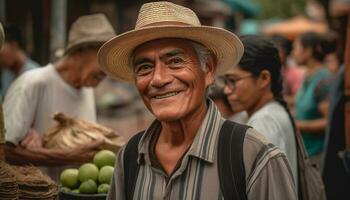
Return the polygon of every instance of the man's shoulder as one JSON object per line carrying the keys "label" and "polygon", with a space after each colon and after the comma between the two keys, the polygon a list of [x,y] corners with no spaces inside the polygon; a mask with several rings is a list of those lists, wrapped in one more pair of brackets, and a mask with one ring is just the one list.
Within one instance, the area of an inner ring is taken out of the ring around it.
{"label": "man's shoulder", "polygon": [[26,71],[18,78],[18,81],[24,82],[28,84],[37,84],[49,80],[50,78],[49,73],[50,75],[50,65],[45,66],[41,67]]}
{"label": "man's shoulder", "polygon": [[244,141],[244,148],[248,147],[248,151],[253,154],[254,153],[256,153],[261,150],[259,149],[265,148],[271,146],[267,139],[259,132],[255,129],[253,128],[251,128],[247,130]]}
{"label": "man's shoulder", "polygon": [[47,66],[27,71],[19,76],[13,83],[9,89],[7,93],[7,94],[12,93],[19,94],[21,91],[28,94],[29,93],[41,90],[46,87],[48,86],[48,79],[50,79],[50,77],[47,72],[48,70]]}

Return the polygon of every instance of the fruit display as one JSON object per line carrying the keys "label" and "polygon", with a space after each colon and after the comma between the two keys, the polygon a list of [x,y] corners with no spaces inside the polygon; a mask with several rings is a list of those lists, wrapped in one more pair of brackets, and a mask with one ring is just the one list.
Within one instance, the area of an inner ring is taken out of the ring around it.
{"label": "fruit display", "polygon": [[57,199],[58,193],[58,187],[56,183],[46,175],[43,174],[38,168],[31,166],[16,166],[10,165],[0,160],[0,199],[4,200],[9,199],[35,199],[39,200],[42,199],[49,200],[53,200]]}
{"label": "fruit display", "polygon": [[115,133],[113,130],[96,123],[89,122],[82,120],[71,118],[66,116],[62,113],[56,113],[53,118],[57,123],[57,124],[50,129],[43,137],[43,144],[46,148],[55,149],[53,148],[64,149],[72,149],[79,146],[98,140],[104,140],[104,145],[100,148],[116,151],[125,143],[122,137]]}
{"label": "fruit display", "polygon": [[93,162],[89,163],[85,163],[81,165],[78,169],[69,168],[62,171],[60,177],[60,193],[64,196],[72,196],[71,200],[72,199],[90,199],[87,197],[95,197],[97,200],[97,196],[105,198],[110,186],[109,186],[112,179],[116,157],[115,153],[109,150],[101,150],[94,155]]}

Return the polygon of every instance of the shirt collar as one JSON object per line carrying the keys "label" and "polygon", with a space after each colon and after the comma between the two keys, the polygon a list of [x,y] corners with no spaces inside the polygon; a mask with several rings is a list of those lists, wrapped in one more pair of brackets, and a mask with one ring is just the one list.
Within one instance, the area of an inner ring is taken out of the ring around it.
{"label": "shirt collar", "polygon": [[[188,151],[187,155],[199,158],[210,163],[214,163],[214,158],[216,151],[216,147],[220,129],[224,119],[222,118],[220,113],[212,100],[208,99],[208,110],[204,119],[197,132],[193,142],[189,150]],[[150,165],[151,164],[149,153],[150,155],[149,149],[151,143],[151,139],[157,137],[152,137],[152,135],[158,133],[161,129],[161,124],[159,120],[154,120],[147,130],[145,132],[142,137],[138,146],[139,153],[138,162],[139,164],[143,161]]]}

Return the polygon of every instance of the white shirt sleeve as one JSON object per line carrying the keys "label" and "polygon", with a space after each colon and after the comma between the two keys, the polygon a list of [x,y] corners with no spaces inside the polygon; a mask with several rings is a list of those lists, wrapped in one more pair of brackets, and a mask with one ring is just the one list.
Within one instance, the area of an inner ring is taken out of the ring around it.
{"label": "white shirt sleeve", "polygon": [[283,132],[281,128],[278,123],[276,123],[272,117],[268,116],[264,116],[263,118],[259,117],[249,121],[248,124],[257,130],[265,136],[268,141],[277,146],[283,151],[285,152],[287,151],[285,141],[286,143],[286,136],[282,134]]}
{"label": "white shirt sleeve", "polygon": [[38,101],[40,92],[40,85],[32,82],[30,76],[26,73],[22,75],[12,84],[7,93],[3,104],[4,114],[4,122],[6,131],[5,136],[5,140],[12,143],[17,145],[21,141],[32,126]]}

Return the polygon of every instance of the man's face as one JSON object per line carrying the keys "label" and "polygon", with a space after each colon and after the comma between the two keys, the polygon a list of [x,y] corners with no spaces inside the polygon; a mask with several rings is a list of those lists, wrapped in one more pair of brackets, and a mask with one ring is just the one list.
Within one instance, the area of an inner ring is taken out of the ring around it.
{"label": "man's face", "polygon": [[173,121],[186,118],[195,112],[196,110],[205,106],[205,95],[207,86],[213,82],[214,73],[201,70],[197,55],[191,43],[187,40],[175,39],[162,39],[149,42],[139,46],[134,52],[133,63],[133,68],[136,86],[146,106],[156,117],[159,121]]}
{"label": "man's face", "polygon": [[16,44],[15,43],[11,43],[5,42],[3,46],[0,51],[0,66],[4,68],[9,69],[15,64],[16,60],[16,54],[18,50],[17,48],[18,48]]}
{"label": "man's face", "polygon": [[229,87],[231,86],[225,85],[224,92],[230,104],[233,111],[236,112],[240,112],[245,110],[249,111],[250,110],[254,110],[258,101],[262,94],[262,92],[255,77],[252,76],[252,74],[239,68],[240,67],[234,67],[225,73],[225,78],[233,80],[235,82],[234,87]]}
{"label": "man's face", "polygon": [[97,58],[97,52],[94,50],[88,50],[83,52],[80,58],[83,63],[82,68],[80,75],[81,85],[87,87],[95,87],[104,79],[105,75],[105,74],[100,68]]}

